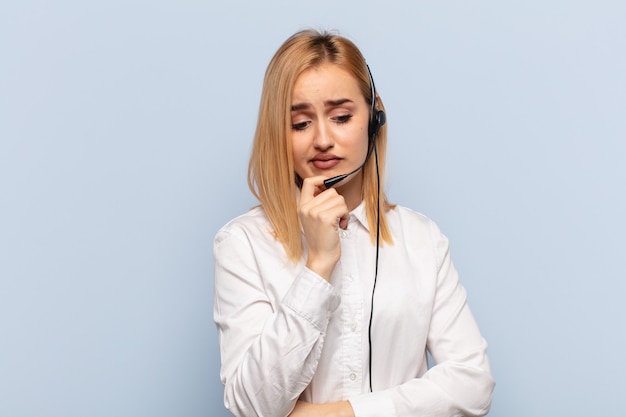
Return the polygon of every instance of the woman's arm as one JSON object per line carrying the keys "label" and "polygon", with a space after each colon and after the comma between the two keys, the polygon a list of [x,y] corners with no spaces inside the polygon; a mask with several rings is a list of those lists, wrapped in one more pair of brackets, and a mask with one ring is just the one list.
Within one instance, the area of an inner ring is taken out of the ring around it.
{"label": "woman's arm", "polygon": [[329,283],[305,268],[295,278],[282,300],[270,300],[258,264],[265,260],[258,257],[242,230],[236,229],[228,232],[222,231],[216,236],[214,248],[215,264],[215,295],[214,318],[218,328],[222,365],[221,378],[225,388],[225,406],[236,416],[286,416],[293,408],[298,398],[314,375],[321,352],[329,317],[339,304],[339,298],[333,287]]}
{"label": "woman's arm", "polygon": [[288,417],[354,417],[354,413],[350,404],[348,401],[343,401],[324,404],[313,404],[301,401],[298,401],[294,409]]}
{"label": "woman's arm", "polygon": [[230,233],[223,230],[217,235],[214,247],[215,269],[215,319],[218,329],[222,361],[221,377],[225,387],[225,405],[235,415],[285,416],[293,409],[296,401],[312,379],[318,364],[330,316],[339,304],[339,295],[328,281],[340,256],[338,226],[345,226],[348,211],[344,199],[334,189],[326,190],[321,189],[324,177],[304,179],[298,209],[308,250],[307,267],[300,270],[282,300],[271,300],[266,292],[266,285],[274,271],[264,270],[267,276],[261,276],[261,265],[269,261],[276,265],[290,263],[281,250],[256,254],[252,247],[255,239],[269,239],[276,243],[266,229],[262,230],[263,236],[249,237],[244,230],[231,227]]}
{"label": "woman's arm", "polygon": [[[416,417],[482,416],[489,411],[494,383],[486,353],[487,344],[482,337],[475,320],[466,302],[466,292],[459,282],[458,274],[450,258],[448,241],[439,231],[433,223],[430,228],[433,244],[433,254],[438,266],[436,273],[436,287],[427,343],[427,347],[436,364],[423,375],[398,386],[385,390],[359,396],[349,399],[357,417]],[[421,345],[415,349],[424,349]]]}

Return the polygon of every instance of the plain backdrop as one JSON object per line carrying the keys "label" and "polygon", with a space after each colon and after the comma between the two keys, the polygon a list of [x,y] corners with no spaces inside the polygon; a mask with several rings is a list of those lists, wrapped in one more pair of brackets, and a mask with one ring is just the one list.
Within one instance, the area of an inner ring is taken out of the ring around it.
{"label": "plain backdrop", "polygon": [[435,220],[451,240],[453,256],[469,294],[470,303],[486,339],[497,385],[490,417],[608,416],[623,413],[625,354],[626,151],[626,5],[620,0],[416,1],[271,1],[23,0],[0,4],[0,417],[224,417],[216,330],[212,320],[212,239],[220,226],[256,203],[247,189],[246,172],[264,70],[276,48],[291,34],[303,28],[336,29],[357,43],[367,59],[387,109],[390,137],[387,186],[392,201],[418,210]]}

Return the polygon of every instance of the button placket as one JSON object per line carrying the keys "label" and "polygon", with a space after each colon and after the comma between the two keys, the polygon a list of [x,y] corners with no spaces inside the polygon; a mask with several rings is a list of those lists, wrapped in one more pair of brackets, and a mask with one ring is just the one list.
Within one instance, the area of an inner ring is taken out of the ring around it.
{"label": "button placket", "polygon": [[352,332],[356,332],[358,328],[357,322],[354,319],[350,324],[350,329]]}
{"label": "button placket", "polygon": [[358,258],[354,240],[355,232],[353,228],[359,227],[352,215],[347,229],[339,231],[342,251],[341,262],[343,270],[341,323],[342,327],[341,347],[343,360],[341,370],[344,380],[343,397],[360,394],[361,390],[363,368],[362,357],[362,336],[359,322],[364,310],[363,299],[359,282],[358,270]]}

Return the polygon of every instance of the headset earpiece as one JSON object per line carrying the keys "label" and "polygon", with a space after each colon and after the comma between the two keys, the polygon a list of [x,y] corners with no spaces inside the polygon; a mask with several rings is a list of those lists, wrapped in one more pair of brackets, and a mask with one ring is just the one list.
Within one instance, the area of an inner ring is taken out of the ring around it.
{"label": "headset earpiece", "polygon": [[371,116],[368,128],[368,132],[370,140],[374,142],[377,137],[381,127],[385,124],[386,120],[386,116],[384,111],[377,109],[376,105],[377,95],[375,86],[371,71],[368,65],[366,64],[368,75],[370,80],[371,98]]}
{"label": "headset earpiece", "polygon": [[374,109],[372,117],[370,121],[369,129],[369,136],[372,141],[377,137],[381,127],[385,124],[386,120],[386,116],[383,110]]}

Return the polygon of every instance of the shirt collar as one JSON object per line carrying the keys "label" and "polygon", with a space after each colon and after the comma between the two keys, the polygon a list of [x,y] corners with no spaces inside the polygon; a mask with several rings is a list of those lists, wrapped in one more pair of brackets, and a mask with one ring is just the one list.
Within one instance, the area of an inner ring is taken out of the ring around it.
{"label": "shirt collar", "polygon": [[353,210],[350,213],[350,217],[352,221],[353,217],[355,219],[369,232],[369,226],[366,213],[364,200],[362,200],[358,206]]}

